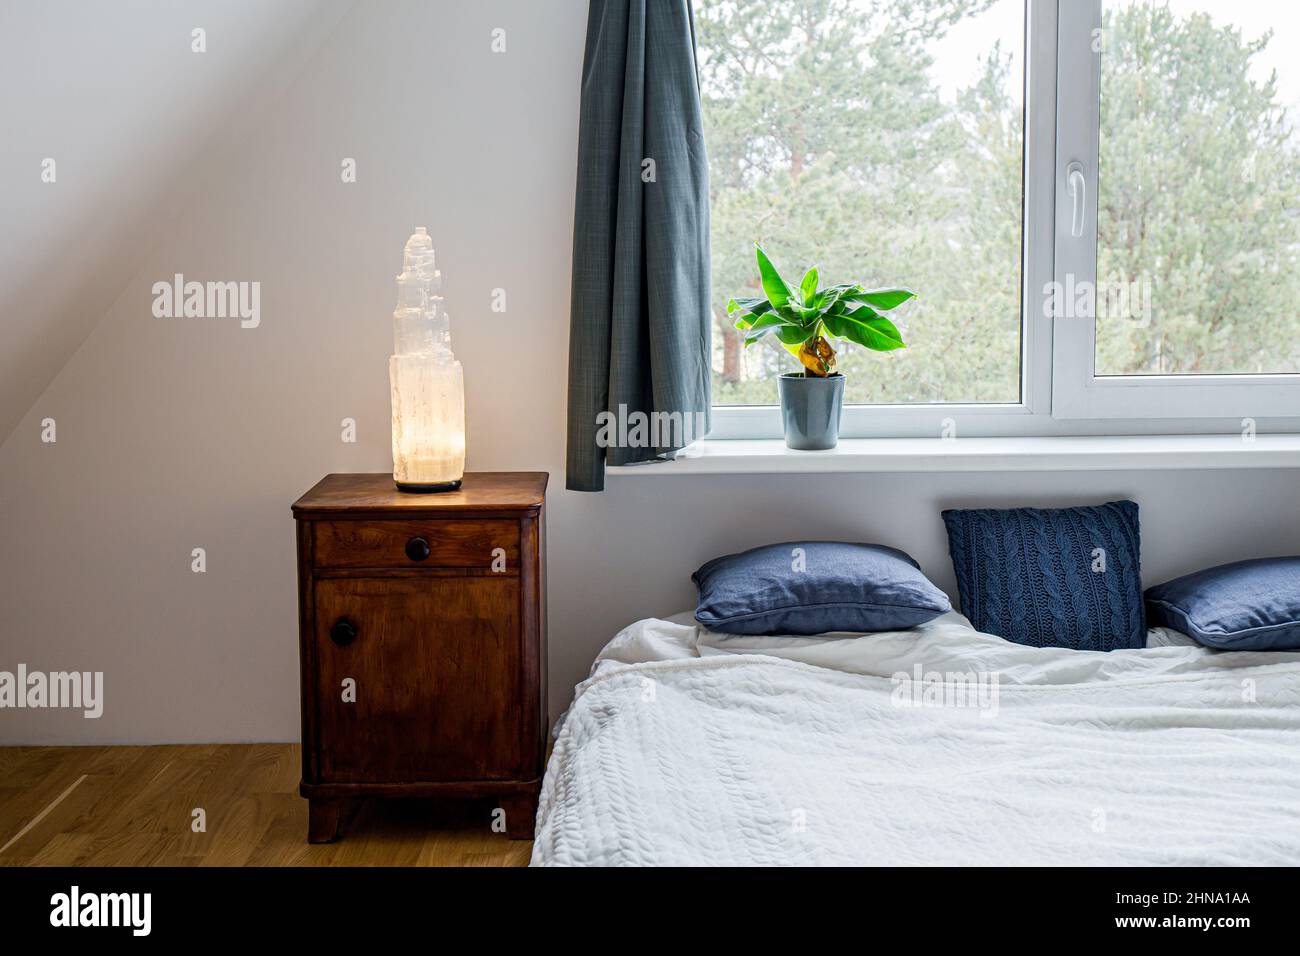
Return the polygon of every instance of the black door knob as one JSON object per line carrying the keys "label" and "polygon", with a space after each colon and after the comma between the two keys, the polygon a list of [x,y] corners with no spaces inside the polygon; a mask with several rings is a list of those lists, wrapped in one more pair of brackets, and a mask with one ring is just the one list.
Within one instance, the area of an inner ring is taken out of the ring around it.
{"label": "black door knob", "polygon": [[330,629],[331,640],[338,646],[346,646],[354,641],[358,633],[357,628],[346,618],[340,618]]}
{"label": "black door knob", "polygon": [[416,561],[422,561],[428,558],[431,553],[431,548],[427,540],[422,537],[413,537],[406,542],[405,552],[409,559]]}

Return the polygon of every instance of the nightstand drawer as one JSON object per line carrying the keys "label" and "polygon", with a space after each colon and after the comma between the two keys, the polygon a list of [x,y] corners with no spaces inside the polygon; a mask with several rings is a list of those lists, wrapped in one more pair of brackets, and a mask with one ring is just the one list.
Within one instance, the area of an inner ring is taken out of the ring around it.
{"label": "nightstand drawer", "polygon": [[432,567],[474,568],[512,575],[518,572],[519,550],[519,525],[517,521],[489,519],[315,521],[314,563],[319,568],[409,568]]}

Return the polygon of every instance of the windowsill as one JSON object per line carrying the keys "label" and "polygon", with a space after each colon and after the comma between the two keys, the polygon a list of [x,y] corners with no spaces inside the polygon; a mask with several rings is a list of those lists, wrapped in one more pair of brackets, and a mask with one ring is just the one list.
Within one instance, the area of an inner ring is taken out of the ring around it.
{"label": "windowsill", "polygon": [[842,439],[834,450],[824,451],[796,451],[787,448],[782,440],[700,440],[678,453],[676,461],[607,468],[609,476],[660,476],[710,474],[852,473],[1212,469],[1259,468],[1300,468],[1300,435],[1256,435],[1251,441],[1234,434],[1205,436],[1107,436],[968,438],[898,438]]}

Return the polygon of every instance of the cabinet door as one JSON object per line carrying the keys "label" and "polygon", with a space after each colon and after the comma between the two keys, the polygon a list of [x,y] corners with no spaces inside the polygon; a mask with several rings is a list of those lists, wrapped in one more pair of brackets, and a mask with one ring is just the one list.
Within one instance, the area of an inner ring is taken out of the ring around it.
{"label": "cabinet door", "polygon": [[[402,782],[517,779],[526,755],[520,695],[521,641],[518,577],[490,575],[454,577],[433,575],[401,578],[320,578],[315,585],[318,734],[318,764],[323,782]],[[330,634],[339,620],[346,620],[356,633]],[[355,680],[355,701],[345,701],[345,680]]]}

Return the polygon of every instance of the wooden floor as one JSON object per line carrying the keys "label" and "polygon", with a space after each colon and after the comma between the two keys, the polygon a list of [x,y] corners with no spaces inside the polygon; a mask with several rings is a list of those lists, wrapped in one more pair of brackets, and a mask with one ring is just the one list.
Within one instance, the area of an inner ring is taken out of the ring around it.
{"label": "wooden floor", "polygon": [[[423,801],[366,801],[340,843],[307,845],[307,803],[296,794],[300,773],[300,748],[295,745],[206,745],[196,746],[48,748],[0,748],[0,865],[66,865],[137,866],[157,865],[296,866],[311,865],[522,866],[528,863],[532,842],[512,840],[491,830],[491,801],[436,806]],[[192,832],[195,808],[206,811],[206,832]]]}

